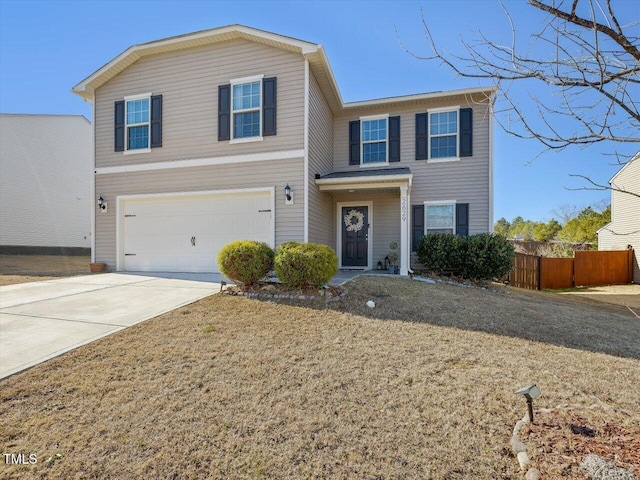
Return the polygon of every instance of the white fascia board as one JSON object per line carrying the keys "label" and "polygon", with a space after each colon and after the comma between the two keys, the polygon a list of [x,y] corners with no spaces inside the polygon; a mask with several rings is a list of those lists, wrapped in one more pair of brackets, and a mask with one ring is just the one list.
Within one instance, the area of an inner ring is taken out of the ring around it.
{"label": "white fascia board", "polygon": [[351,177],[336,178],[316,179],[315,182],[318,185],[349,184],[368,183],[366,184],[372,183],[383,182],[385,183],[401,181],[410,181],[414,175],[411,174],[401,174],[397,175],[383,175],[373,176]]}
{"label": "white fascia board", "polygon": [[381,182],[361,183],[341,184],[319,185],[318,187],[320,191],[333,191],[356,190],[362,190],[366,189],[370,190],[395,188],[399,189],[403,187],[409,188],[411,186],[406,182],[397,182]]}
{"label": "white fascia board", "polygon": [[286,160],[300,158],[304,158],[304,150],[292,150],[288,151],[280,151],[241,155],[236,155],[196,159],[154,162],[139,164],[96,168],[95,172],[97,175],[104,174],[111,174],[133,172],[163,170],[169,169],[197,167],[228,164],[278,160]]}
{"label": "white fascia board", "polygon": [[[450,97],[462,95],[471,95],[481,93],[485,93],[489,99],[496,92],[497,88],[495,87],[475,87],[466,89],[444,91],[410,95],[370,100],[351,102],[342,105],[343,110],[347,110],[361,107],[400,103],[410,101],[416,101]],[[452,107],[446,107],[450,109]]]}
{"label": "white fascia board", "polygon": [[[321,45],[317,45],[317,49],[315,50],[319,53],[322,62],[332,86],[335,94],[338,100],[339,104],[342,109],[344,108],[344,103],[335,77],[329,61],[324,49]],[[314,52],[307,52],[310,53],[316,53]]]}

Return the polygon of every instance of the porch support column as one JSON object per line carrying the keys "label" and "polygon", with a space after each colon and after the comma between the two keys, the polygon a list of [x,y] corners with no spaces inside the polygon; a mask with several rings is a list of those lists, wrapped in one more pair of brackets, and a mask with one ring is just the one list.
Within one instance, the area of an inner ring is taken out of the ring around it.
{"label": "porch support column", "polygon": [[410,259],[410,254],[408,250],[409,209],[408,186],[401,186],[400,191],[401,195],[400,200],[400,216],[401,220],[400,231],[400,275],[408,276],[408,274]]}

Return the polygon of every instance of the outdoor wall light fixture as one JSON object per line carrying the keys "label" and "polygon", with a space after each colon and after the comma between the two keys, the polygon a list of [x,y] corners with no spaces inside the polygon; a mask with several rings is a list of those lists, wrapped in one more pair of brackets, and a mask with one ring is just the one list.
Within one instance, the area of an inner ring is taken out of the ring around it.
{"label": "outdoor wall light fixture", "polygon": [[538,397],[541,393],[540,389],[534,384],[518,389],[515,393],[524,396],[527,402],[528,410],[528,414],[529,420],[532,424],[534,423],[533,408],[533,399]]}
{"label": "outdoor wall light fixture", "polygon": [[293,205],[294,202],[293,197],[293,193],[290,186],[289,187],[288,183],[284,189],[285,197],[285,205]]}
{"label": "outdoor wall light fixture", "polygon": [[102,212],[106,212],[107,210],[107,202],[103,199],[104,198],[100,195],[97,201],[97,205]]}

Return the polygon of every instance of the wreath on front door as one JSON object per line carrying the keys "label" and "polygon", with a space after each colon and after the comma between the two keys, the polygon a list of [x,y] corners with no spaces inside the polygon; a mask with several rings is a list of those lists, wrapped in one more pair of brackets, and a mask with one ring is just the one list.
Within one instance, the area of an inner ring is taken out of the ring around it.
{"label": "wreath on front door", "polygon": [[344,221],[347,231],[351,231],[356,232],[360,231],[364,226],[364,215],[362,212],[352,209],[344,217]]}

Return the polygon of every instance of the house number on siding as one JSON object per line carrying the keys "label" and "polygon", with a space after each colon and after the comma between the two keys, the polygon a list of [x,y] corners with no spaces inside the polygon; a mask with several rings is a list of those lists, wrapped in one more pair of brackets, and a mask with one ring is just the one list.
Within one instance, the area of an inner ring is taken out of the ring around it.
{"label": "house number on siding", "polygon": [[407,200],[406,198],[402,198],[401,215],[402,221],[406,221],[407,217]]}

